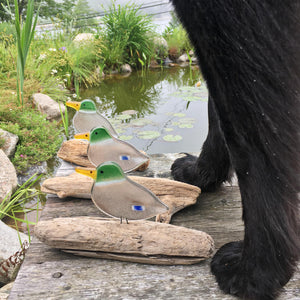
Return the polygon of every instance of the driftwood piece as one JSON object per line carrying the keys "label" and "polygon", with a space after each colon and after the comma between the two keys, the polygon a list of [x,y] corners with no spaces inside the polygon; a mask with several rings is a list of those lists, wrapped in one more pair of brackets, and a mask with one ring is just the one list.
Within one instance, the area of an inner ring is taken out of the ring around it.
{"label": "driftwood piece", "polygon": [[[161,178],[154,178],[134,176],[129,176],[130,179],[144,186],[150,190],[164,203],[169,207],[169,211],[156,217],[156,221],[164,223],[169,223],[173,214],[182,209],[188,206],[195,204],[198,197],[201,191],[198,187],[184,183],[172,180]],[[71,197],[91,199],[91,190],[93,183],[93,179],[89,177],[76,173],[73,173],[68,176],[51,178],[44,181],[41,187],[41,191],[51,194],[56,194],[59,198]]]}
{"label": "driftwood piece", "polygon": [[91,217],[74,217],[72,218],[56,218],[51,220],[39,221],[35,228],[35,235],[40,240],[49,246],[82,256],[108,258],[119,260],[153,264],[165,264],[169,265],[178,264],[192,264],[197,263],[212,256],[214,249],[214,243],[212,238],[207,234],[203,232],[183,227],[148,221],[131,221],[121,224],[119,220],[113,219],[106,219]]}
{"label": "driftwood piece", "polygon": [[[87,151],[89,143],[85,140],[73,139],[63,142],[63,143],[57,154],[58,157],[66,161],[77,164],[78,165],[86,167],[92,168],[96,167],[89,161],[87,154]],[[149,159],[148,161],[136,169],[136,171],[143,171],[147,169],[149,165],[150,161]],[[145,152],[141,151],[142,153],[146,154]]]}

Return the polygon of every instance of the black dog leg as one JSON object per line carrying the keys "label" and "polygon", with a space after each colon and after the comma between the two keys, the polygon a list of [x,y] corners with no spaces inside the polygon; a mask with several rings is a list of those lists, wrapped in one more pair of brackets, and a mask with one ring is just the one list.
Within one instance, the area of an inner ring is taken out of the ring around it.
{"label": "black dog leg", "polygon": [[230,168],[230,160],[227,147],[224,140],[223,134],[220,128],[220,123],[214,107],[212,99],[209,99],[208,105],[209,129],[208,135],[204,144],[200,155],[198,158],[189,154],[184,157],[175,160],[171,167],[172,176],[176,180],[199,186],[204,191],[212,191],[218,188],[222,183],[222,182],[230,180],[231,175]]}

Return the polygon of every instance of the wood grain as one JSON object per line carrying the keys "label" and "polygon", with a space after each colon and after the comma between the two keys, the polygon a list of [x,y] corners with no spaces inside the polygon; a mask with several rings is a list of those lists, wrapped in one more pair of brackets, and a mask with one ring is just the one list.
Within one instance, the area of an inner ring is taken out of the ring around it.
{"label": "wood grain", "polygon": [[[75,217],[71,218],[56,218],[51,220],[39,221],[35,228],[35,236],[44,243],[54,248],[70,250],[76,250],[71,252],[87,256],[112,258],[122,260],[145,263],[156,264],[188,264],[197,263],[212,256],[214,249],[214,243],[211,237],[207,234],[198,230],[194,230],[183,227],[142,220],[121,224],[119,220],[90,217]],[[97,254],[92,252],[102,252]]]}
{"label": "wood grain", "polygon": [[[198,197],[201,191],[198,187],[184,183],[163,178],[154,178],[134,176],[129,176],[130,179],[152,191],[159,199],[169,207],[169,210],[165,213],[157,216],[156,221],[164,223],[169,223],[173,214],[186,207],[195,204]],[[56,177],[45,180],[42,185],[41,190],[46,193],[55,194],[61,198],[72,197],[90,199],[91,195],[91,190],[93,183],[93,179],[89,177],[77,173],[73,173],[64,177]]]}

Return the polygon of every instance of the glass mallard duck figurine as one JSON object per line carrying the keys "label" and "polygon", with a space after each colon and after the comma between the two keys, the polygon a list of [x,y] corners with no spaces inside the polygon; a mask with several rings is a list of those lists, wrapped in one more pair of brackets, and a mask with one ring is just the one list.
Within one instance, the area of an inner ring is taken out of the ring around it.
{"label": "glass mallard duck figurine", "polygon": [[74,137],[77,139],[85,139],[89,141],[88,152],[88,158],[90,162],[97,166],[107,161],[112,161],[116,163],[121,167],[124,172],[129,172],[136,169],[143,164],[149,160],[149,157],[139,151],[132,145],[117,138],[112,136],[106,128],[102,127],[92,129],[90,132],[80,134],[76,134]]}
{"label": "glass mallard duck figurine", "polygon": [[108,130],[112,136],[118,137],[118,134],[108,120],[97,111],[95,104],[92,100],[86,99],[81,102],[70,101],[66,102],[66,105],[73,108],[77,110],[76,114],[74,116],[72,121],[75,128],[77,132],[84,132],[89,131],[93,128],[102,126]]}
{"label": "glass mallard duck figurine", "polygon": [[80,168],[76,168],[76,172],[90,177],[94,179],[94,184],[91,191],[91,196],[92,200],[97,207],[106,214],[116,218],[131,220],[147,219],[166,212],[169,208],[162,202],[150,191],[143,186],[133,181],[126,176],[119,165],[113,162],[105,162],[97,167],[96,170],[92,170]]}

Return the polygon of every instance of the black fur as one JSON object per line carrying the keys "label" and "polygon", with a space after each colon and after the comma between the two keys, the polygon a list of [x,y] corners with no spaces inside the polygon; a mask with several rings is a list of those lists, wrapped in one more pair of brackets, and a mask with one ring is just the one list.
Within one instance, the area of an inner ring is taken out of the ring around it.
{"label": "black fur", "polygon": [[176,10],[191,39],[200,62],[200,67],[209,89],[209,133],[199,158],[188,155],[174,162],[172,172],[175,179],[197,185],[206,190],[216,189],[223,181],[230,179],[231,169],[236,172],[241,192],[245,230],[244,241],[225,244],[215,255],[211,264],[211,269],[223,291],[248,299],[262,300],[275,298],[294,272],[300,252],[299,229],[300,156],[300,31],[299,19],[300,11],[300,0],[172,0]]}

